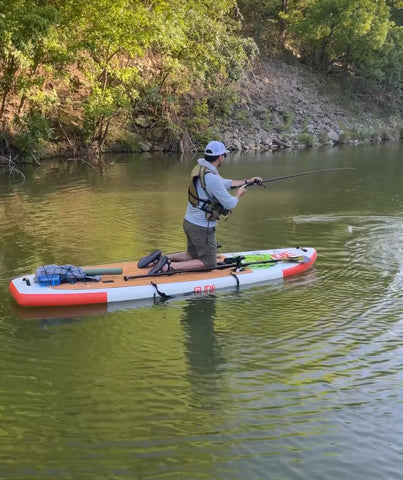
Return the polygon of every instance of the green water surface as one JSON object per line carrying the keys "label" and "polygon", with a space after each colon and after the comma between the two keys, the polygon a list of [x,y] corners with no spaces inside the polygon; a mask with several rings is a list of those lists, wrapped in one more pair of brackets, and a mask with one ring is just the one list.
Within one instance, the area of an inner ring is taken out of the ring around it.
{"label": "green water surface", "polygon": [[400,479],[403,456],[403,249],[403,148],[398,144],[312,151],[230,155],[221,169],[222,176],[241,179],[255,175],[268,178],[318,169],[347,167],[356,169],[273,182],[265,188],[251,187],[227,221],[219,224],[216,234],[224,252],[311,245],[318,250],[318,261],[309,272],[281,283],[154,303],[43,310],[18,308],[8,292],[8,279],[34,271],[39,264],[94,264],[141,256],[156,248],[170,253],[184,248],[182,227],[188,177],[196,157],[156,154],[110,157],[101,169],[73,161],[51,161],[24,169],[25,183],[2,172],[0,186],[0,479],[115,480],[167,480]]}

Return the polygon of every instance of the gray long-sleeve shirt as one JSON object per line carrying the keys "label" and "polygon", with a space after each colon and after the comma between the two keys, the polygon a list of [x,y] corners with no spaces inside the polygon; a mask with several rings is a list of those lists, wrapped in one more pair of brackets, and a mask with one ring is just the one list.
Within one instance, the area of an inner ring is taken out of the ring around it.
{"label": "gray long-sleeve shirt", "polygon": [[[206,189],[210,196],[215,197],[224,208],[230,210],[236,207],[239,199],[228,192],[232,185],[232,180],[222,178],[215,167],[204,159],[199,159],[197,164],[205,166],[211,170],[214,170],[218,174],[209,173],[205,175],[205,179]],[[189,202],[186,209],[185,219],[194,224],[204,227],[211,227],[215,226],[217,222],[213,220],[207,220],[206,213],[199,208],[195,207]],[[199,199],[208,200],[205,192],[201,186],[199,178],[196,184]]]}

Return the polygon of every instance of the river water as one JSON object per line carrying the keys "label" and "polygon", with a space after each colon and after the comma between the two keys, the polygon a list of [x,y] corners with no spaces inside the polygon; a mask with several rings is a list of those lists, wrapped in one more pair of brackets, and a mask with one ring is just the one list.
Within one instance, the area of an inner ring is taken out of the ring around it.
{"label": "river water", "polygon": [[224,252],[292,246],[314,246],[318,251],[318,259],[311,271],[282,283],[200,297],[179,298],[164,303],[127,305],[121,308],[46,311],[18,308],[8,293],[8,279],[34,271],[39,264],[92,264],[142,256],[157,247],[168,253],[183,249],[182,219],[185,207],[187,178],[196,158],[158,154],[110,157],[101,169],[72,161],[54,161],[23,170],[25,177],[0,175],[0,479],[178,480],[402,479],[403,449],[403,149],[401,145],[386,145],[228,156],[221,175],[241,179],[255,174],[267,178],[326,168],[355,168],[269,183],[266,188],[251,187],[227,222],[220,223],[216,234]]}

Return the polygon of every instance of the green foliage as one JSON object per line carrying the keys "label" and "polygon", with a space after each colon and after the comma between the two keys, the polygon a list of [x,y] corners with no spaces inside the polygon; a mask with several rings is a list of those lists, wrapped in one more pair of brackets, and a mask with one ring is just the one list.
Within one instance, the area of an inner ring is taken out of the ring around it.
{"label": "green foliage", "polygon": [[377,78],[380,78],[380,83],[386,91],[399,92],[403,91],[403,26],[393,26],[389,31],[386,41],[382,48],[378,51],[376,57],[374,54],[373,61],[377,68],[378,74]]}
{"label": "green foliage", "polygon": [[301,53],[313,64],[319,65],[325,71],[336,62],[347,67],[358,64],[374,50],[382,46],[386,38],[390,22],[389,11],[384,1],[374,2],[370,0],[313,0],[309,2],[295,2],[289,16],[290,30],[300,44]]}
{"label": "green foliage", "polygon": [[[125,130],[133,118],[144,116],[174,141],[188,131],[201,143],[215,134],[210,125],[211,121],[244,114],[234,112],[233,106],[238,100],[232,85],[240,79],[245,69],[259,53],[255,40],[263,51],[271,53],[281,45],[290,49],[305,61],[327,72],[337,68],[348,76],[377,89],[385,95],[401,94],[403,86],[403,5],[401,0],[192,0],[180,0],[63,0],[0,0],[0,120],[7,129],[14,130],[24,151],[34,151],[34,142],[52,138],[51,127],[70,142],[95,144],[101,152],[112,130]],[[285,115],[280,131],[287,132],[295,119],[290,115]],[[195,98],[202,91],[203,99],[194,103],[193,113],[189,116],[188,98]],[[266,116],[265,129],[272,130],[272,121],[269,112]],[[28,136],[33,144],[23,144]],[[9,112],[17,114],[16,122]]]}
{"label": "green foliage", "polygon": [[311,134],[304,132],[302,133],[297,135],[297,140],[302,144],[308,147],[312,147],[314,144],[315,137]]}
{"label": "green foliage", "polygon": [[390,9],[392,22],[393,21],[397,26],[403,26],[403,1],[401,0],[388,0],[387,3]]}
{"label": "green foliage", "polygon": [[115,87],[110,87],[102,89],[96,86],[90,94],[84,107],[85,117],[84,126],[90,141],[94,141],[96,139],[96,135],[102,135],[104,126],[109,123],[111,119],[128,109],[130,105],[130,100],[127,96],[122,86],[118,85]]}
{"label": "green foliage", "polygon": [[351,140],[353,140],[360,141],[365,140],[365,132],[356,128],[354,128],[350,130],[350,136]]}
{"label": "green foliage", "polygon": [[326,130],[321,130],[318,135],[318,139],[320,144],[325,145],[329,143],[329,139],[328,134]]}
{"label": "green foliage", "polygon": [[273,129],[273,124],[272,113],[270,109],[267,109],[264,113],[264,119],[263,126],[264,128],[267,132],[271,132]]}
{"label": "green foliage", "polygon": [[308,133],[309,124],[311,120],[312,119],[308,116],[305,116],[303,120],[303,133]]}
{"label": "green foliage", "polygon": [[130,153],[138,151],[139,143],[139,139],[137,134],[130,131],[126,129],[118,128],[111,128],[108,136],[105,143],[108,150],[113,151]]}
{"label": "green foliage", "polygon": [[215,88],[211,90],[210,95],[207,102],[210,110],[213,114],[213,117],[217,117],[228,118],[233,112],[233,108],[235,104],[239,101],[239,97],[237,93],[233,90],[229,89],[227,85],[223,84],[224,85],[219,85]]}
{"label": "green foliage", "polygon": [[193,115],[188,118],[184,121],[184,127],[190,135],[193,140],[197,143],[201,145],[204,143],[208,143],[208,138],[213,138],[214,136],[212,132],[210,127],[209,110],[207,99],[203,99],[195,102],[193,108]]}
{"label": "green foliage", "polygon": [[262,50],[269,45],[272,50],[282,41],[284,47],[290,49],[304,61],[326,72],[344,71],[346,76],[351,75],[370,84],[380,86],[398,93],[402,92],[401,73],[403,41],[400,30],[403,24],[403,4],[401,0],[261,0],[239,0],[238,4],[244,19],[243,30],[254,36]]}
{"label": "green foliage", "polygon": [[193,137],[194,141],[194,142],[199,149],[203,149],[206,144],[213,139],[220,138],[219,132],[218,132],[216,128],[212,127],[208,127],[208,128],[195,132]]}
{"label": "green foliage", "polygon": [[341,131],[339,136],[339,140],[341,144],[347,144],[349,143],[351,139],[350,133],[347,129],[342,131]]}
{"label": "green foliage", "polygon": [[194,114],[196,118],[201,118],[199,119],[203,120],[207,119],[208,113],[208,104],[206,99],[201,99],[203,100],[196,101],[194,104]]}
{"label": "green foliage", "polygon": [[362,129],[354,128],[352,129],[346,129],[341,132],[340,137],[340,143],[347,144],[353,142],[367,142],[368,140],[375,141],[379,137],[379,132],[377,132],[373,129],[367,128],[369,129]]}
{"label": "green foliage", "polygon": [[288,6],[288,0],[238,0],[238,6],[243,18],[243,30],[245,34],[253,37],[261,49],[270,53],[281,47],[283,39],[283,33],[285,28],[284,17],[286,14]]}
{"label": "green foliage", "polygon": [[56,59],[50,40],[55,30],[57,21],[57,10],[51,6],[37,6],[34,1],[17,0],[12,2],[0,0],[0,97],[1,101],[0,108],[0,120],[2,120],[10,95],[14,95],[24,97],[29,89],[43,83],[43,79],[38,74],[38,67],[45,63],[53,63]]}
{"label": "green foliage", "polygon": [[277,127],[278,128],[280,132],[288,132],[290,129],[294,121],[295,115],[292,113],[285,113],[283,116],[283,124]]}
{"label": "green foliage", "polygon": [[53,139],[54,132],[48,119],[43,116],[40,112],[31,112],[21,117],[16,117],[14,120],[14,124],[16,129],[16,133],[14,137],[14,145],[19,151],[23,153],[29,158],[36,159],[41,156],[41,151],[39,147],[42,140],[47,141]]}
{"label": "green foliage", "polygon": [[246,126],[251,127],[253,123],[253,115],[251,111],[249,110],[241,109],[243,110],[237,110],[234,114],[234,119],[238,121],[243,123]]}
{"label": "green foliage", "polygon": [[[38,110],[45,111],[70,111],[73,104],[81,106],[76,115],[88,143],[96,142],[101,150],[107,138],[110,127],[139,113],[155,118],[158,124],[166,125],[169,131],[175,131],[176,113],[182,102],[193,89],[212,89],[217,100],[217,86],[226,85],[239,78],[245,65],[257,52],[253,40],[240,36],[240,20],[236,13],[236,0],[209,0],[184,2],[180,0],[155,0],[151,2],[119,0],[72,0],[45,2],[33,0],[0,0],[0,121],[11,103],[19,101],[18,114],[22,117]],[[230,101],[221,94],[217,107],[224,116],[230,109]],[[76,102],[70,102],[71,95],[76,95]]]}

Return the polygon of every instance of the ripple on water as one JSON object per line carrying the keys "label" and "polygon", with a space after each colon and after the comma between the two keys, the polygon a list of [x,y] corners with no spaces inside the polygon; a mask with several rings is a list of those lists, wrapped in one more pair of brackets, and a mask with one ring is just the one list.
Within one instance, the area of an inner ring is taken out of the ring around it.
{"label": "ripple on water", "polygon": [[[85,471],[89,478],[109,477],[136,478],[141,471],[143,478],[209,478],[246,479],[267,478],[269,468],[274,478],[396,478],[400,477],[402,404],[401,394],[403,357],[401,221],[393,217],[343,217],[307,217],[306,222],[315,222],[315,242],[320,256],[312,271],[287,281],[236,292],[225,292],[203,298],[180,300],[146,308],[119,310],[62,323],[17,322],[3,319],[2,377],[1,404],[7,406],[3,412],[0,475],[21,479],[28,470],[35,477],[58,468],[54,478],[70,479]],[[132,222],[127,206],[127,217],[119,221],[126,239]],[[52,207],[44,205],[38,216],[52,214]],[[119,235],[112,228],[106,237],[115,240]],[[113,211],[107,211],[107,217],[112,223]]]}

